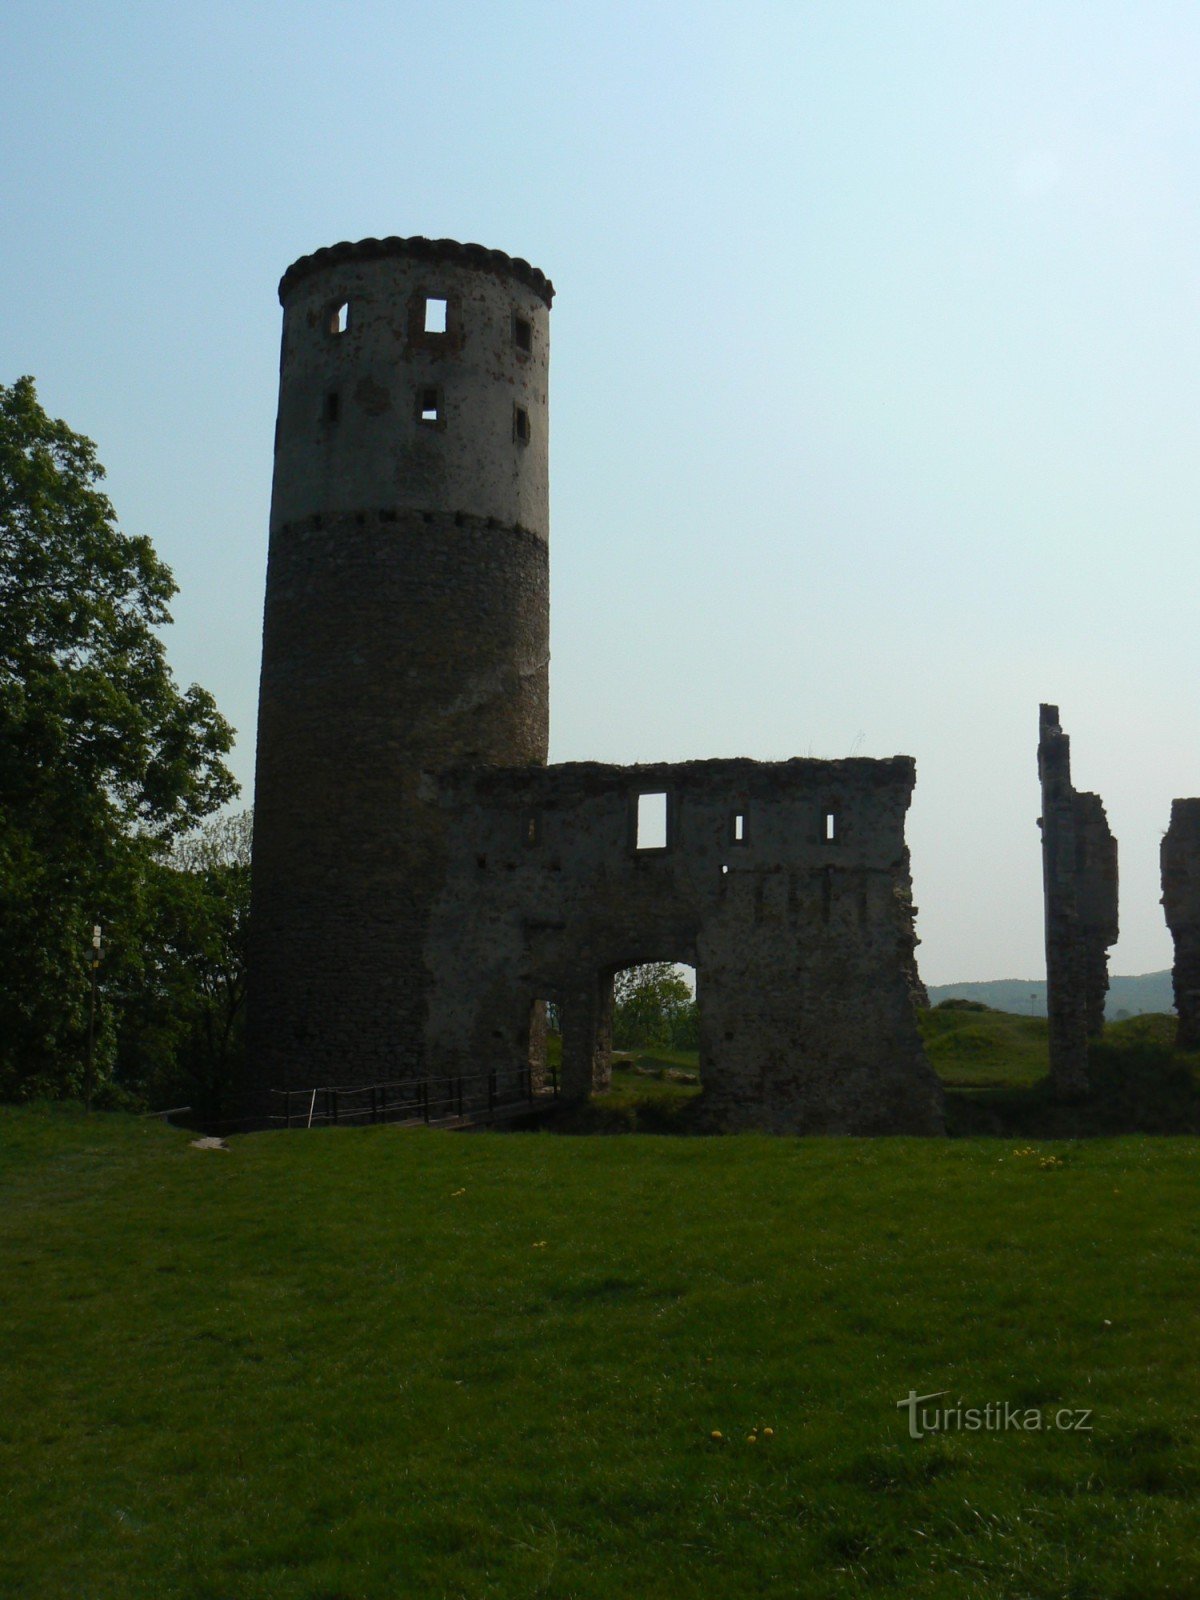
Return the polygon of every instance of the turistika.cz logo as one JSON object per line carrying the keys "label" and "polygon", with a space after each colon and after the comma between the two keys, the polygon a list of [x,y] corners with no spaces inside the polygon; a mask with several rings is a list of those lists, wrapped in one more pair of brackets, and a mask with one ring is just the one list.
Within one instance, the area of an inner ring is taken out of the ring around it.
{"label": "turistika.cz logo", "polygon": [[1044,1411],[1040,1408],[1015,1405],[1009,1402],[990,1402],[983,1406],[966,1406],[960,1401],[950,1406],[929,1406],[928,1402],[940,1400],[951,1391],[946,1390],[920,1395],[910,1389],[908,1396],[897,1403],[897,1409],[907,1409],[909,1414],[908,1429],[911,1438],[920,1439],[930,1433],[1036,1431],[1092,1431],[1092,1408],[1060,1408]]}

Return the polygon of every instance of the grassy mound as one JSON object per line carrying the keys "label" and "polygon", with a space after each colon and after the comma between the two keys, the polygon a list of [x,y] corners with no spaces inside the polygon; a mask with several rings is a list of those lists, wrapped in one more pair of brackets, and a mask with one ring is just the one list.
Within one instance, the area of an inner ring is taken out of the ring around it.
{"label": "grassy mound", "polygon": [[1044,1019],[990,1010],[976,1003],[950,1003],[918,1013],[918,1022],[929,1058],[947,1087],[973,1089],[1031,1084],[1048,1072],[1048,1022]]}
{"label": "grassy mound", "polygon": [[1048,1020],[997,1011],[969,1002],[948,1002],[918,1016],[926,1049],[947,1090],[948,1131],[954,1134],[1070,1138],[1138,1132],[1169,1134],[1200,1132],[1200,1096],[1196,1080],[1197,1057],[1174,1050],[1175,1017],[1146,1014],[1109,1025],[1088,1051],[1092,1092],[1078,1104],[1064,1105],[1055,1100],[1048,1079]]}
{"label": "grassy mound", "polygon": [[[188,1135],[128,1118],[0,1111],[0,1262],[7,1306],[1,1323],[0,1474],[6,1490],[0,1593],[40,1600],[78,1595],[113,1600],[391,1600],[395,1597],[707,1597],[902,1594],[915,1600],[1012,1600],[1013,1595],[1179,1600],[1200,1591],[1196,1522],[1200,1377],[1185,1330],[1200,1293],[1194,1194],[1197,1142],[1135,1139],[1049,1146],[988,1141],[575,1138],[372,1129],[277,1133],[231,1139],[228,1152],[192,1149]],[[945,1390],[944,1406],[1012,1405],[1041,1426],[909,1435],[903,1398]]]}

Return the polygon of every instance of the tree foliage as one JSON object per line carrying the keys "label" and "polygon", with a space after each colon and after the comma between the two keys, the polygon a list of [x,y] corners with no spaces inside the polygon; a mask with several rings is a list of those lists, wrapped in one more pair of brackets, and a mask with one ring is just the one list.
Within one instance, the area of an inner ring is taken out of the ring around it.
{"label": "tree foliage", "polygon": [[212,818],[176,842],[168,860],[150,865],[143,928],[144,960],[132,991],[112,998],[119,1018],[114,1076],[118,1083],[157,1105],[187,1103],[206,1119],[220,1117],[240,1064],[243,1039],[250,891],[252,811]]}
{"label": "tree foliage", "polygon": [[695,1048],[695,1003],[690,989],[677,966],[667,961],[639,965],[616,972],[614,981],[613,1044],[618,1048]]}
{"label": "tree foliage", "polygon": [[[0,1096],[72,1092],[81,1082],[88,995],[87,959],[93,923],[106,931],[106,991],[130,993],[146,971],[145,927],[158,891],[153,868],[174,841],[232,797],[237,788],[223,761],[233,735],[206,690],[176,687],[159,633],[177,586],[147,539],[121,533],[111,504],[98,486],[104,477],[93,443],[41,409],[30,377],[0,388],[0,882]],[[108,1007],[101,1015],[97,1059],[110,1065],[116,1054],[118,1021]]]}

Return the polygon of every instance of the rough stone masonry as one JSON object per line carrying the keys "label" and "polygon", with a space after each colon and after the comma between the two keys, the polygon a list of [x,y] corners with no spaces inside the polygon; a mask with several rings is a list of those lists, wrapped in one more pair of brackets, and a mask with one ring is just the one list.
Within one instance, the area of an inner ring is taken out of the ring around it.
{"label": "rough stone masonry", "polygon": [[[916,775],[911,759],[760,762],[736,759],[628,767],[584,763],[538,768],[443,773],[439,789],[451,845],[444,884],[434,906],[425,952],[433,977],[428,1026],[431,1058],[452,1073],[529,1054],[540,1005],[552,1002],[562,1022],[564,1090],[576,1099],[609,1083],[613,974],[623,967],[661,958],[696,967],[704,1114],[710,1127],[839,1133],[934,1132],[942,1128],[942,1091],[920,1043],[908,977],[915,940],[904,822]],[[665,828],[640,839],[641,814],[650,806],[665,812]]]}
{"label": "rough stone masonry", "polygon": [[[608,1082],[613,972],[663,958],[697,968],[704,1112],[710,1127],[857,1133],[941,1131],[943,1094],[923,1051],[913,1012],[915,935],[904,821],[915,778],[911,759],[762,762],[739,759],[644,767],[548,766],[548,359],[552,284],[529,262],[456,241],[393,238],[338,245],[295,262],[279,284],[284,320],[260,698],[252,913],[247,1106],[266,1112],[269,1091],[490,1073],[502,1091],[542,1076],[546,1002],[556,1004],[564,1027],[564,1093],[577,1099]],[[650,838],[642,814],[657,806],[661,828]]]}
{"label": "rough stone masonry", "polygon": [[1174,943],[1173,986],[1177,1018],[1177,1047],[1187,1050],[1200,1049],[1200,798],[1185,798],[1172,801],[1169,827],[1160,845],[1160,858],[1163,908]]}
{"label": "rough stone masonry", "polygon": [[1105,998],[1108,987],[1108,948],[1118,937],[1118,877],[1117,842],[1109,830],[1103,805],[1096,794],[1076,791],[1071,784],[1070,739],[1062,730],[1057,706],[1041,704],[1039,720],[1038,770],[1041,786],[1041,818],[1049,1045],[1051,1083],[1057,1095],[1067,1099],[1086,1094],[1088,1087],[1088,1040],[1103,1032]]}

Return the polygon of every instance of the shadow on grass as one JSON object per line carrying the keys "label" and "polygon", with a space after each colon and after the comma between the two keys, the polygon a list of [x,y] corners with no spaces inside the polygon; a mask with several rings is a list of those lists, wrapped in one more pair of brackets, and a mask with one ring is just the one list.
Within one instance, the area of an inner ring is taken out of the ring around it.
{"label": "shadow on grass", "polygon": [[1030,1085],[987,1089],[947,1089],[947,1132],[954,1136],[1073,1138],[1130,1134],[1200,1134],[1200,1088],[1196,1085],[1200,1055],[1174,1050],[1174,1017],[1148,1014],[1111,1026],[1089,1049],[1090,1092],[1085,1098],[1065,1103],[1056,1099],[1046,1076]]}
{"label": "shadow on grass", "polygon": [[614,1062],[610,1090],[594,1094],[585,1104],[565,1107],[544,1124],[549,1130],[562,1133],[630,1133],[693,1134],[713,1131],[702,1123],[702,1097],[699,1088],[695,1052],[638,1052]]}
{"label": "shadow on grass", "polygon": [[[1086,1098],[1068,1103],[1057,1100],[1045,1075],[1046,1021],[991,1013],[988,1018],[948,1017],[923,1030],[943,1045],[930,1052],[940,1069],[946,1092],[947,1132],[950,1137],[1079,1138],[1136,1134],[1200,1134],[1200,1055],[1174,1050],[1175,1017],[1145,1014],[1110,1026],[1089,1051],[1092,1090]],[[716,1131],[707,1118],[703,1098],[695,1087],[670,1080],[666,1071],[680,1062],[645,1055],[614,1069],[612,1089],[578,1106],[565,1107],[544,1125],[551,1131],[575,1134],[641,1133],[699,1135]],[[981,1059],[987,1064],[974,1084],[968,1069]]]}

